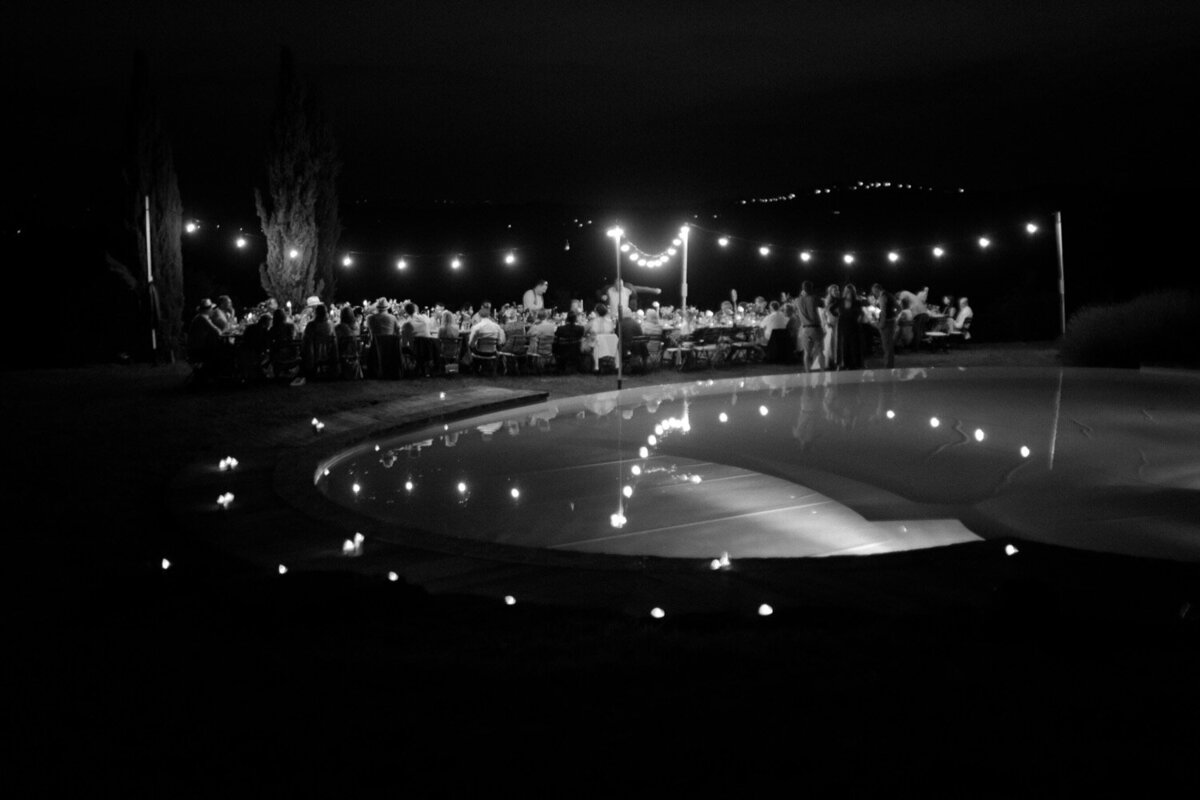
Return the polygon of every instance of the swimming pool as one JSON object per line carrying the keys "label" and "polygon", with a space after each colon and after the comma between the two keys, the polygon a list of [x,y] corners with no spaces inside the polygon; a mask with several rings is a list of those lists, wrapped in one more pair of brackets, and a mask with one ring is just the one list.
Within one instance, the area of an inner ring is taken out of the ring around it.
{"label": "swimming pool", "polygon": [[351,512],[384,523],[382,536],[400,542],[413,531],[494,544],[577,552],[685,558],[797,557],[866,554],[925,548],[998,537],[1015,537],[1108,552],[1200,562],[1200,380],[1188,375],[1092,370],[954,368],[713,379],[589,395],[473,417],[362,443],[321,462],[312,478],[319,492]]}

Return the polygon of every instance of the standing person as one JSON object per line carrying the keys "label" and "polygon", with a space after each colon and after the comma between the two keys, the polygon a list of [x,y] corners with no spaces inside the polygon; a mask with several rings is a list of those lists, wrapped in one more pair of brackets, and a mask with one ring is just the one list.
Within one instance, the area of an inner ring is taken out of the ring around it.
{"label": "standing person", "polygon": [[219,331],[223,333],[229,330],[234,321],[235,315],[231,298],[227,295],[220,295],[216,305],[211,312],[212,321]]}
{"label": "standing person", "polygon": [[626,314],[637,307],[637,293],[642,292],[657,295],[661,294],[661,289],[650,287],[645,287],[632,284],[622,279],[619,291],[616,281],[605,288],[604,293],[608,310],[614,313]]}
{"label": "standing person", "polygon": [[875,324],[879,332],[885,361],[886,369],[894,369],[895,359],[895,343],[898,326],[898,305],[894,295],[884,290],[880,283],[874,283],[871,290],[879,308],[879,314]]}
{"label": "standing person", "polygon": [[830,369],[835,369],[838,363],[836,342],[839,316],[841,311],[841,291],[837,284],[830,284],[827,288],[821,310],[826,333],[823,345],[827,364]]}
{"label": "standing person", "polygon": [[863,311],[854,284],[846,284],[842,292],[841,309],[837,319],[836,349],[839,368],[845,370],[859,370],[863,368],[862,345],[862,333],[860,329],[860,319]]}
{"label": "standing person", "polygon": [[820,365],[819,369],[824,370],[827,366],[824,353],[824,330],[816,297],[814,296],[812,282],[807,280],[802,283],[800,297],[798,301],[798,314],[800,321],[800,349],[804,362],[804,372],[813,371],[814,360]]}
{"label": "standing person", "polygon": [[542,279],[533,288],[525,292],[523,298],[523,306],[526,311],[539,311],[544,309],[544,295],[548,286],[548,281]]}

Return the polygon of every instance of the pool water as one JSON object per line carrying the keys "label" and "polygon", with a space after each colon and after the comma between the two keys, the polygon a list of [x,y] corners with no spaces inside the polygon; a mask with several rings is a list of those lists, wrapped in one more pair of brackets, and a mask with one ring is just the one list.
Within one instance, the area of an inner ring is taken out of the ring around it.
{"label": "pool water", "polygon": [[1016,537],[1133,555],[1200,561],[1200,381],[1192,376],[1119,371],[982,368],[769,376],[699,381],[570,398],[433,426],[356,446],[324,462],[313,477],[318,490],[353,512],[386,523],[386,536],[401,542],[410,530],[527,548],[680,558],[829,556],[917,549],[997,537]]}

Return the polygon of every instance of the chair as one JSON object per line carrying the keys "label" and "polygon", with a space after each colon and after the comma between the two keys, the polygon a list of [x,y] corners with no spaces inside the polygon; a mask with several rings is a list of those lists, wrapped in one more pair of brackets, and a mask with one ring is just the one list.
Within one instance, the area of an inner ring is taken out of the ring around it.
{"label": "chair", "polygon": [[662,366],[662,359],[664,344],[660,338],[656,337],[650,337],[646,343],[646,371],[656,370]]}
{"label": "chair", "polygon": [[556,368],[559,373],[563,373],[568,365],[574,366],[575,371],[579,371],[582,358],[581,348],[582,342],[581,338],[570,337],[572,338],[557,338],[553,340],[554,359]]}
{"label": "chair", "polygon": [[618,349],[618,336],[614,333],[603,333],[595,335],[592,355],[593,359],[593,371],[600,371],[601,359],[612,359],[615,370],[619,356]]}
{"label": "chair", "polygon": [[791,361],[795,350],[791,333],[787,328],[778,328],[771,331],[765,350],[764,358],[767,362],[775,364],[787,363]]}
{"label": "chair", "polygon": [[301,366],[301,356],[299,343],[293,340],[276,340],[270,345],[270,363],[274,377],[289,381],[298,376]]}
{"label": "chair", "polygon": [[341,367],[338,351],[337,339],[334,335],[316,334],[307,339],[302,346],[302,355],[305,375],[310,379],[330,379],[338,376]]}
{"label": "chair", "polygon": [[361,379],[363,375],[361,363],[360,339],[355,336],[345,336],[337,338],[337,347],[339,355],[341,377],[348,379]]}
{"label": "chair", "polygon": [[492,378],[497,375],[497,364],[499,360],[499,351],[498,336],[479,336],[471,347],[470,353],[477,372],[485,365],[489,366]]}
{"label": "chair", "polygon": [[459,374],[459,370],[461,354],[461,340],[457,337],[451,338],[440,338],[437,342],[438,351],[440,355],[442,374],[447,375]]}
{"label": "chair", "polygon": [[543,374],[545,366],[551,363],[554,358],[555,338],[551,335],[541,335],[536,338],[534,344],[527,352],[528,361],[538,374]]}
{"label": "chair", "polygon": [[506,374],[519,374],[521,361],[526,358],[528,350],[528,336],[513,333],[506,341],[499,353],[501,364]]}
{"label": "chair", "polygon": [[370,372],[375,379],[395,379],[400,377],[401,354],[400,347],[400,337],[396,334],[375,336],[371,342],[369,356]]}

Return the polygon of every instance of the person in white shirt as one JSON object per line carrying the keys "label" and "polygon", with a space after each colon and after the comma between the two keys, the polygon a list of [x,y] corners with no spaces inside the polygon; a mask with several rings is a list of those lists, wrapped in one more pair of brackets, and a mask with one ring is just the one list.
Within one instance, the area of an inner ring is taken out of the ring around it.
{"label": "person in white shirt", "polygon": [[420,313],[416,305],[411,302],[404,304],[404,310],[406,317],[404,328],[411,326],[413,337],[436,338],[436,331],[432,330],[432,326],[428,317]]}
{"label": "person in white shirt", "polygon": [[530,347],[531,352],[536,350],[539,342],[545,339],[553,339],[556,331],[557,327],[549,318],[549,312],[544,309],[537,312],[536,323],[530,327],[528,334],[531,338]]}
{"label": "person in white shirt", "polygon": [[[963,332],[966,322],[973,317],[973,311],[970,307],[966,296],[962,296],[958,302],[958,313],[950,322],[951,332]],[[967,332],[965,337],[969,338],[969,332]]]}
{"label": "person in white shirt", "polygon": [[621,314],[629,314],[631,310],[630,298],[637,293],[643,292],[657,295],[661,294],[661,289],[650,287],[638,286],[622,280],[619,294],[616,281],[607,287],[605,293],[609,313],[618,314],[618,293],[620,298],[619,308]]}
{"label": "person in white shirt", "polygon": [[504,331],[491,317],[491,308],[485,306],[479,310],[479,320],[471,327],[468,339],[468,346],[473,347],[480,336],[496,337],[498,346],[503,344],[506,338]]}
{"label": "person in white shirt", "polygon": [[926,305],[929,289],[926,285],[921,291],[915,293],[905,290],[898,292],[896,296],[897,301],[903,306],[906,300],[908,301],[908,307],[913,317],[929,312]]}
{"label": "person in white shirt", "polygon": [[549,283],[545,280],[540,280],[533,288],[525,292],[523,298],[523,306],[526,311],[539,311],[544,309],[544,295]]}

